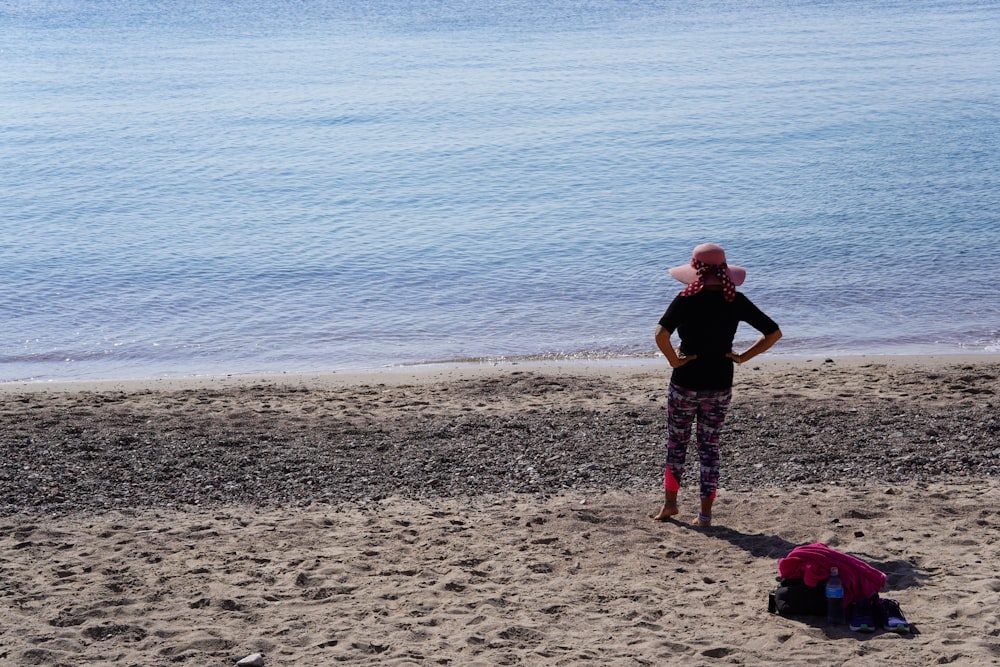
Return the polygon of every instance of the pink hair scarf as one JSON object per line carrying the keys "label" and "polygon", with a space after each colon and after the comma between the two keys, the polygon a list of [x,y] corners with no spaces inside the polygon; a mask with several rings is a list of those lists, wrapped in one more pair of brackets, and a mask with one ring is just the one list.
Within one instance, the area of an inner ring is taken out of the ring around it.
{"label": "pink hair scarf", "polygon": [[680,292],[680,296],[690,296],[700,292],[705,285],[708,276],[714,276],[720,281],[723,287],[723,294],[726,301],[731,302],[735,300],[737,288],[729,275],[728,268],[726,263],[716,264],[712,265],[693,259],[690,265],[698,272],[698,277]]}

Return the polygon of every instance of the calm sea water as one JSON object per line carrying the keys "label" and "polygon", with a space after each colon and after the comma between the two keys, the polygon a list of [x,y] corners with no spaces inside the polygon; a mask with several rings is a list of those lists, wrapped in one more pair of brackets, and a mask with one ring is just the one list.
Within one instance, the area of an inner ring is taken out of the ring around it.
{"label": "calm sea water", "polygon": [[750,274],[743,290],[780,323],[785,334],[775,354],[999,352],[1000,340],[1000,2],[546,1],[319,0],[315,2],[14,0],[0,4],[0,275],[3,281],[0,380],[144,377],[256,372],[327,371],[435,361],[636,357],[653,353],[652,328],[679,286],[665,273],[702,241],[720,242]]}

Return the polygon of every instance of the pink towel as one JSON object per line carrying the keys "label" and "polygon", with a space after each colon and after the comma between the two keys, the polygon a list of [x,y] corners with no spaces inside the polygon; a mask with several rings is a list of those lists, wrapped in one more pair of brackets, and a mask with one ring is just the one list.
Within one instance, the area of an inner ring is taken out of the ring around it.
{"label": "pink towel", "polygon": [[778,565],[781,577],[802,579],[806,585],[815,586],[829,578],[831,567],[836,567],[844,588],[844,603],[845,607],[854,601],[870,598],[881,591],[886,581],[886,575],[853,556],[834,550],[821,543],[815,543],[797,547],[791,551],[787,557],[779,560]]}

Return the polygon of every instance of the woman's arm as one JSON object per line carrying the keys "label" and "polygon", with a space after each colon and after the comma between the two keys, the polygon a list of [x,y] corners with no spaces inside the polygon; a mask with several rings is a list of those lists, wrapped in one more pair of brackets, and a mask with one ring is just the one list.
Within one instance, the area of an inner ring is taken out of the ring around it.
{"label": "woman's arm", "polygon": [[673,347],[671,340],[672,333],[658,324],[655,331],[655,340],[658,347],[667,359],[672,368],[677,368],[696,358],[698,355],[686,355]]}
{"label": "woman's arm", "polygon": [[776,343],[783,336],[779,329],[771,333],[762,336],[749,348],[744,353],[735,353],[731,352],[727,353],[727,357],[739,364],[741,364],[766,351]]}

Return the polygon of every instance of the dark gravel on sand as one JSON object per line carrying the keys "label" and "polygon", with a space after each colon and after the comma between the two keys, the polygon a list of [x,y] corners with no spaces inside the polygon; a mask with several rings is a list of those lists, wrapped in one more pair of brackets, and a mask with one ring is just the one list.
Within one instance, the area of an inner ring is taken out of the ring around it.
{"label": "dark gravel on sand", "polygon": [[[505,493],[553,494],[564,490],[636,489],[656,494],[662,474],[665,413],[661,378],[614,379],[514,372],[493,377],[424,385],[310,389],[274,385],[170,392],[37,393],[2,396],[3,426],[0,444],[0,513],[54,513],[151,507],[211,506],[231,503],[261,506],[298,506],[313,503],[363,502],[393,496],[418,498]],[[854,480],[896,482],[1000,476],[1000,420],[996,406],[998,366],[976,365],[929,371],[868,368],[869,382],[838,383],[836,374],[822,373],[797,385],[789,375],[777,383],[745,381],[738,388],[723,438],[722,487],[741,490]],[[697,455],[691,449],[689,483],[694,483]]]}

